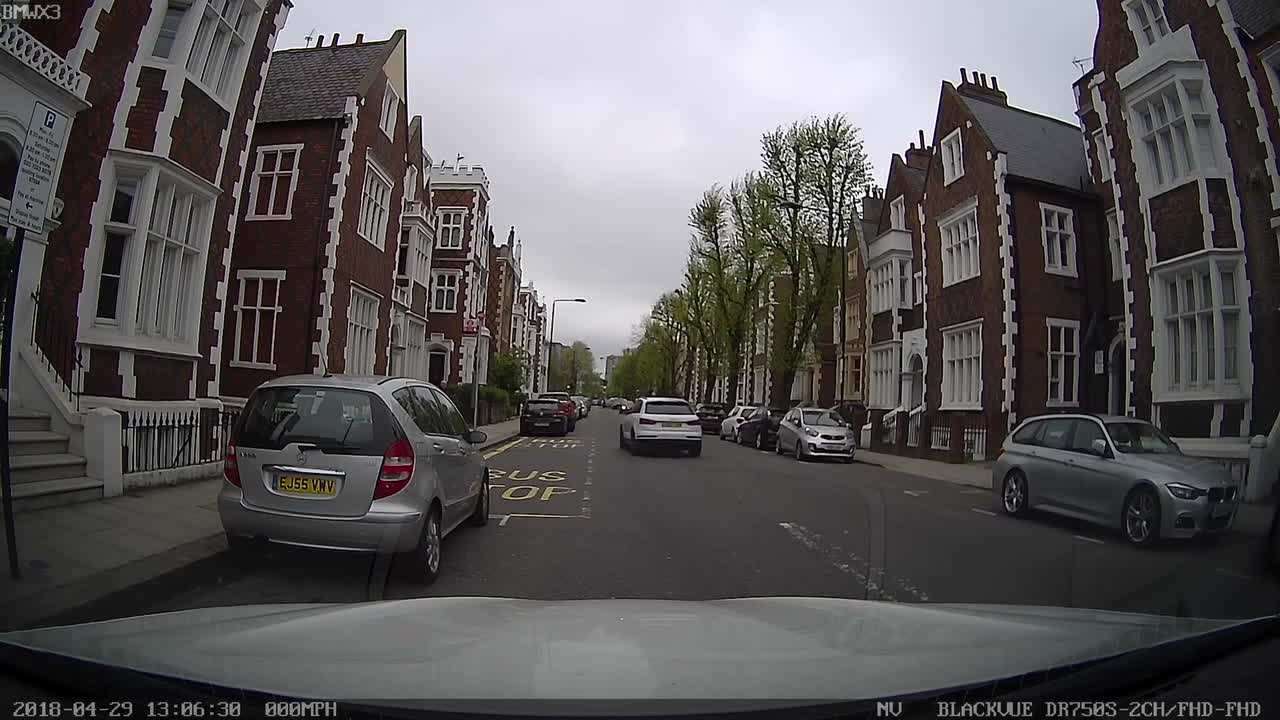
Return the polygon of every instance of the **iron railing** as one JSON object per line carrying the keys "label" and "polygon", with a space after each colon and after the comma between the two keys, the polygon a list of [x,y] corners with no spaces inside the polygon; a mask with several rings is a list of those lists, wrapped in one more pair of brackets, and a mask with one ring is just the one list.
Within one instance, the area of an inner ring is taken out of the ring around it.
{"label": "iron railing", "polygon": [[900,413],[896,410],[891,410],[882,417],[881,426],[881,444],[887,446],[892,446],[896,445],[896,431],[898,416]]}
{"label": "iron railing", "polygon": [[939,416],[935,418],[930,430],[930,449],[937,450],[949,450],[951,446],[950,441],[951,437],[950,426],[947,421],[946,416]]}
{"label": "iron railing", "polygon": [[987,416],[984,414],[964,413],[963,421],[964,456],[966,460],[981,461],[986,460],[986,453],[988,433]]}
{"label": "iron railing", "polygon": [[923,415],[923,411],[916,411],[909,414],[908,418],[907,433],[907,444],[911,447],[919,447],[921,438],[920,428]]}
{"label": "iron railing", "polygon": [[36,290],[31,296],[34,308],[34,321],[32,325],[31,346],[66,400],[78,411],[80,395],[82,390],[80,369],[82,365],[81,350],[77,342],[77,331],[73,315],[66,313],[62,302],[49,294]]}
{"label": "iron railing", "polygon": [[122,411],[122,472],[127,473],[173,469],[223,461],[232,430],[239,415],[239,410],[221,410],[214,408],[186,408],[177,410],[158,409]]}

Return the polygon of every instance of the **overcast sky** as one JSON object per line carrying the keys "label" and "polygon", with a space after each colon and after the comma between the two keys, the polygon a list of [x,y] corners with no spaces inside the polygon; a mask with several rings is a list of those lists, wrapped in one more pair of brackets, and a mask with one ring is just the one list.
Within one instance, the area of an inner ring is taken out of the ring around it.
{"label": "overcast sky", "polygon": [[688,245],[687,212],[704,189],[757,167],[760,133],[805,116],[844,112],[862,131],[877,185],[883,185],[891,153],[903,151],[922,128],[931,139],[941,81],[959,82],[960,66],[997,76],[1012,104],[1074,122],[1071,82],[1081,74],[1072,59],[1091,56],[1097,7],[1086,0],[988,0],[907,2],[758,0],[595,1],[495,0],[480,2],[308,0],[296,3],[277,48],[302,47],[311,30],[350,43],[358,31],[371,41],[407,29],[409,112],[422,116],[428,149],[437,161],[461,154],[485,167],[491,182],[492,223],[500,239],[513,224],[523,240],[523,272],[544,298],[586,296],[587,305],[558,305],[555,340],[583,339],[598,356],[619,352],[630,343],[632,328],[658,295],[679,285]]}

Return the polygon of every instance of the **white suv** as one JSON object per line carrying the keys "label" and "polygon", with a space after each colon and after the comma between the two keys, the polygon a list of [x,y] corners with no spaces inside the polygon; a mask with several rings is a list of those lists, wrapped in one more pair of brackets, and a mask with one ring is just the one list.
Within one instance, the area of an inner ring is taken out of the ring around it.
{"label": "white suv", "polygon": [[637,455],[642,447],[671,447],[686,450],[692,458],[700,456],[702,448],[702,423],[686,399],[655,397],[651,398],[639,398],[623,412],[619,430],[619,446]]}

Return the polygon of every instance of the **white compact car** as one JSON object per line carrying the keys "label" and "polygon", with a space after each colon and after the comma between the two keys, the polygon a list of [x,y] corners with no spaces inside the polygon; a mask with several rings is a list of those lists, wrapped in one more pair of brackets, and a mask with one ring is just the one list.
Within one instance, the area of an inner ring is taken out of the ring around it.
{"label": "white compact car", "polygon": [[702,429],[700,420],[689,403],[685,399],[653,397],[649,398],[639,398],[623,412],[619,429],[619,447],[636,454],[647,448],[673,448],[687,451],[692,458],[700,456],[702,448]]}
{"label": "white compact car", "polygon": [[757,406],[745,405],[741,405],[733,408],[721,423],[719,434],[720,439],[724,440],[728,439],[737,442],[737,429],[757,408]]}

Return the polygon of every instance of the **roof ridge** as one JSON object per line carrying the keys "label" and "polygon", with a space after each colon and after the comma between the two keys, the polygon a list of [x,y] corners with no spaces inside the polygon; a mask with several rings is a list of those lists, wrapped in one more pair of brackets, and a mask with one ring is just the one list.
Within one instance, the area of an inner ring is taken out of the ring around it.
{"label": "roof ridge", "polygon": [[274,50],[272,54],[294,53],[323,50],[339,50],[374,47],[387,44],[391,41],[391,37],[387,39],[378,41],[363,42],[359,44],[352,43],[343,45],[335,45],[310,47],[292,48],[287,48]]}
{"label": "roof ridge", "polygon": [[1032,116],[1040,119],[1047,120],[1077,131],[1082,131],[1079,125],[1068,122],[1055,117],[1011,105],[992,102],[966,95],[963,93],[958,93],[966,102],[971,101],[977,101],[996,108],[1009,110]]}

